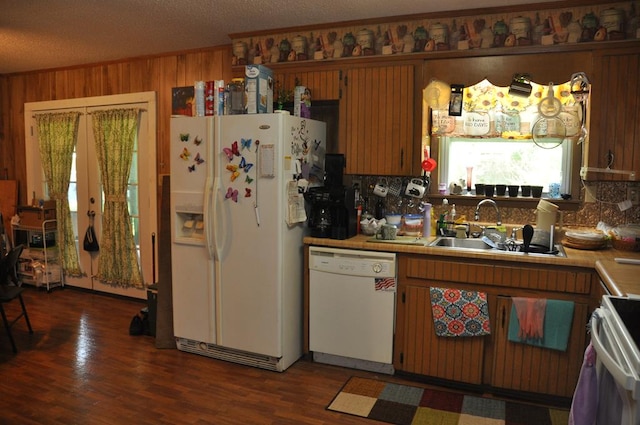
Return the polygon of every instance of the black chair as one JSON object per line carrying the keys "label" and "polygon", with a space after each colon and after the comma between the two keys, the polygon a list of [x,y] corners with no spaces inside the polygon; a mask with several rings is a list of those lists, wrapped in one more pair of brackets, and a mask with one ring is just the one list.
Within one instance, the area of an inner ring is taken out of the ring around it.
{"label": "black chair", "polygon": [[[17,348],[11,330],[13,326],[20,318],[24,317],[30,334],[33,334],[33,332],[22,296],[23,288],[17,274],[17,265],[23,249],[23,245],[18,245],[11,250],[0,262],[0,310],[6,331],[12,345],[13,352],[17,354]],[[21,305],[22,313],[10,321],[7,317],[4,307],[4,303],[8,303],[18,298]]]}

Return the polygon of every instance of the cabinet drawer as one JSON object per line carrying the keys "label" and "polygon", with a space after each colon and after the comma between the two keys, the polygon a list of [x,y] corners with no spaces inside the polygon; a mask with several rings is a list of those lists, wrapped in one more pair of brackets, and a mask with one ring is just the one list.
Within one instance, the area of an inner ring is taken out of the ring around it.
{"label": "cabinet drawer", "polygon": [[506,265],[479,264],[475,263],[429,259],[416,257],[406,259],[406,267],[400,267],[400,279],[415,279],[414,284],[421,280],[428,281],[469,283],[532,290],[582,294],[590,294],[592,281],[593,273],[588,271],[566,270],[555,268],[546,268],[540,265],[528,266],[520,264]]}

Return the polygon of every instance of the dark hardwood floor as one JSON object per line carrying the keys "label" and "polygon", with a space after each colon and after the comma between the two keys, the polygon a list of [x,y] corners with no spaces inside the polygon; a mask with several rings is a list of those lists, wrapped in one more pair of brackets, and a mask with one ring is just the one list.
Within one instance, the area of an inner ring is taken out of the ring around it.
{"label": "dark hardwood floor", "polygon": [[[379,377],[386,380],[406,382],[399,378],[300,360],[282,374],[216,360],[171,349],[156,349],[153,336],[129,336],[128,331],[130,319],[146,304],[133,300],[116,298],[67,288],[54,290],[50,293],[29,286],[24,295],[34,332],[31,336],[22,320],[13,327],[19,351],[14,356],[4,329],[0,329],[0,424],[293,424],[360,424],[373,425],[374,421],[324,410],[350,376]],[[20,304],[14,302],[6,306],[10,317],[14,317]]]}

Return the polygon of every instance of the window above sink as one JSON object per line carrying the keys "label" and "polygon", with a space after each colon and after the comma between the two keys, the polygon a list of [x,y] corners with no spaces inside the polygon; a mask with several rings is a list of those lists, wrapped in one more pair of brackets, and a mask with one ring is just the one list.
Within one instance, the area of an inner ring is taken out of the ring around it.
{"label": "window above sink", "polygon": [[[511,94],[508,86],[497,86],[486,80],[464,88],[458,115],[455,108],[450,109],[448,103],[436,105],[430,100],[429,85],[424,90],[423,108],[430,125],[425,127],[423,138],[425,145],[430,145],[433,153],[438,158],[437,181],[446,185],[446,195],[450,195],[453,184],[458,185],[454,194],[485,195],[475,191],[475,183],[510,185],[543,186],[543,197],[560,198],[560,194],[567,194],[578,200],[579,186],[576,182],[581,160],[582,144],[586,138],[585,117],[587,112],[586,103],[573,97],[571,83],[542,85],[531,82],[532,91],[529,97]],[[431,193],[435,195],[439,188],[432,187]],[[551,184],[558,188],[550,193]],[[551,111],[545,105],[552,105]],[[520,194],[518,200],[525,198]]]}

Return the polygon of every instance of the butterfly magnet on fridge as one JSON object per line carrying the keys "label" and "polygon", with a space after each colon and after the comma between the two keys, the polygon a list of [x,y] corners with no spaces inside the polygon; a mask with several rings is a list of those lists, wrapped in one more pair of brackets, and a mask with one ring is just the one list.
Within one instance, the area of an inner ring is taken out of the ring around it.
{"label": "butterfly magnet on fridge", "polygon": [[184,147],[182,152],[179,157],[185,161],[189,160],[189,159],[191,155],[190,151],[185,147]]}
{"label": "butterfly magnet on fridge", "polygon": [[227,191],[225,195],[225,199],[231,199],[235,202],[237,203],[238,201],[238,190],[231,187],[228,187]]}
{"label": "butterfly magnet on fridge", "polygon": [[243,156],[240,161],[239,166],[242,169],[244,169],[245,173],[248,173],[251,168],[253,167],[253,163],[250,163],[246,162],[245,157]]}
{"label": "butterfly magnet on fridge", "polygon": [[229,149],[229,147],[227,147],[223,148],[223,152],[227,157],[229,161],[233,160],[234,156],[240,156],[240,153],[238,149],[238,142],[234,141]]}

